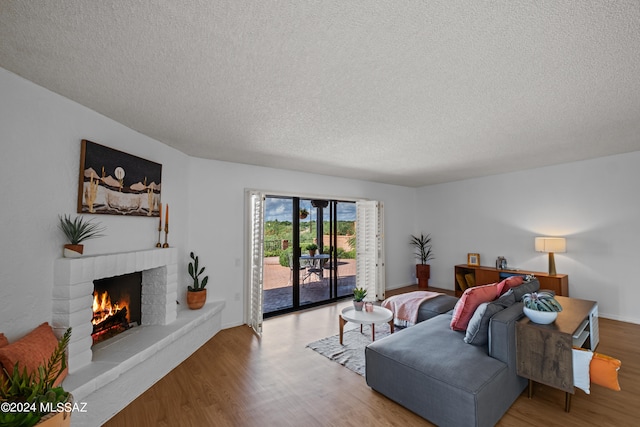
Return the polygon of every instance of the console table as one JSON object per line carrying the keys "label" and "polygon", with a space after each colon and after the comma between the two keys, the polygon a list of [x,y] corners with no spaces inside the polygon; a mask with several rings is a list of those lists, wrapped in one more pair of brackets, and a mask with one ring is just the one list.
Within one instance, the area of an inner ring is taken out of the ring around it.
{"label": "console table", "polygon": [[574,394],[572,346],[595,350],[599,340],[598,318],[597,303],[592,301],[556,296],[557,301],[562,305],[563,309],[553,323],[546,325],[537,324],[524,317],[516,323],[516,348],[517,374],[529,380],[528,395],[532,397],[533,385],[534,381],[565,391],[565,411],[569,412],[571,394]]}
{"label": "console table", "polygon": [[539,280],[541,289],[546,289],[554,291],[556,295],[565,296],[569,296],[568,285],[568,275],[564,274],[549,275],[548,273],[531,271],[516,269],[497,269],[493,267],[477,266],[464,265],[456,265],[454,269],[455,276],[454,277],[455,284],[454,289],[457,297],[462,295],[463,291],[458,282],[457,277],[466,277],[470,279],[474,285],[481,285],[499,282],[505,277],[515,275],[533,275]]}

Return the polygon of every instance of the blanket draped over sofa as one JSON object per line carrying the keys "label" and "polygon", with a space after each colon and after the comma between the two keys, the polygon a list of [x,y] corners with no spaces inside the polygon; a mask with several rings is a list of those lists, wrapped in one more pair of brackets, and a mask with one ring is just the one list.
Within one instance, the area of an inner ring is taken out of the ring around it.
{"label": "blanket draped over sofa", "polygon": [[419,308],[424,302],[428,300],[444,294],[442,293],[426,291],[416,291],[392,296],[384,300],[381,305],[394,313],[394,322],[397,326],[406,327],[416,325],[418,318]]}

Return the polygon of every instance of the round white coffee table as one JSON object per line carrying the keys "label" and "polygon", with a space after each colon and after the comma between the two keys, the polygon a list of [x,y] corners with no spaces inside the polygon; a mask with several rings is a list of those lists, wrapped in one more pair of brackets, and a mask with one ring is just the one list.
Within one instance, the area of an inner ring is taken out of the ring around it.
{"label": "round white coffee table", "polygon": [[394,333],[394,317],[393,312],[385,308],[378,306],[374,306],[372,312],[368,312],[363,309],[362,311],[356,311],[354,307],[352,306],[343,309],[339,317],[339,332],[340,344],[343,344],[343,337],[344,325],[349,322],[360,323],[361,334],[363,330],[363,325],[367,324],[371,325],[372,336],[372,340],[375,341],[375,324],[389,323],[391,333]]}

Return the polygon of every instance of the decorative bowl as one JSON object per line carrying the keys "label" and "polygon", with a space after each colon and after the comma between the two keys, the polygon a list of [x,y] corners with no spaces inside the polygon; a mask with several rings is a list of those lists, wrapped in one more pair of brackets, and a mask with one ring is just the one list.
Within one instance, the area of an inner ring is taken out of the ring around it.
{"label": "decorative bowl", "polygon": [[526,316],[533,322],[539,324],[549,324],[555,321],[558,315],[558,312],[551,312],[539,311],[527,308],[528,307],[523,307],[523,311]]}

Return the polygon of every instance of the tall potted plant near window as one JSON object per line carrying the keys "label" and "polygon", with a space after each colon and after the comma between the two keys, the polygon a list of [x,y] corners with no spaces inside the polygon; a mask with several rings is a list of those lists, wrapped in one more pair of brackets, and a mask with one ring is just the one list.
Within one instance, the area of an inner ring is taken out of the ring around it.
{"label": "tall potted plant near window", "polygon": [[428,288],[428,283],[430,276],[430,265],[426,263],[434,258],[432,250],[431,239],[430,234],[425,235],[421,234],[419,237],[411,235],[411,244],[415,249],[415,256],[421,263],[416,265],[416,275],[418,282],[418,289],[424,289]]}

